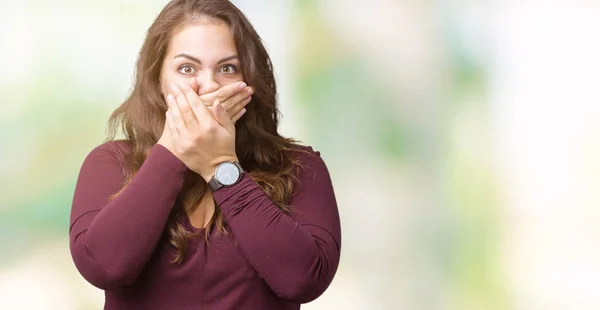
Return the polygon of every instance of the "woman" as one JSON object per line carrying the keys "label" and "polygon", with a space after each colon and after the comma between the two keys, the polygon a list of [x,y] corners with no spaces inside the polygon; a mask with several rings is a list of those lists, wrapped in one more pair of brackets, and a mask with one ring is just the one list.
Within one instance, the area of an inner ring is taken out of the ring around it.
{"label": "woman", "polygon": [[[175,0],[167,4],[150,28],[138,59],[135,84],[131,96],[111,115],[109,141],[95,148],[84,160],[77,183],[71,212],[70,245],[73,259],[82,276],[92,284],[105,291],[105,309],[295,309],[321,295],[332,281],[339,262],[341,235],[338,211],[328,171],[318,152],[280,136],[277,131],[276,88],[271,63],[258,35],[244,15],[230,2],[223,0]],[[117,127],[123,128],[126,140],[114,140]]]}

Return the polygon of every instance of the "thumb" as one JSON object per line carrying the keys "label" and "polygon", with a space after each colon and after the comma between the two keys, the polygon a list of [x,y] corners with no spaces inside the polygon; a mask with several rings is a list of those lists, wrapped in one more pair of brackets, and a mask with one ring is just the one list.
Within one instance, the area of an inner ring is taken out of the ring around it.
{"label": "thumb", "polygon": [[217,100],[213,106],[213,109],[215,118],[220,125],[224,127],[227,131],[234,135],[235,131],[235,126],[227,112],[219,100]]}

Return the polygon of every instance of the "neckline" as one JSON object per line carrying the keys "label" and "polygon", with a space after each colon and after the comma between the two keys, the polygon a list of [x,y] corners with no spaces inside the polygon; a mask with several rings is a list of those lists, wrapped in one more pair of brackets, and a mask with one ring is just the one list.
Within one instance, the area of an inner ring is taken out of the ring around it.
{"label": "neckline", "polygon": [[206,227],[200,228],[196,227],[193,225],[192,224],[189,218],[189,217],[185,211],[183,211],[183,219],[184,223],[183,223],[185,227],[190,229],[192,232],[196,233],[200,233],[205,231],[206,229]]}

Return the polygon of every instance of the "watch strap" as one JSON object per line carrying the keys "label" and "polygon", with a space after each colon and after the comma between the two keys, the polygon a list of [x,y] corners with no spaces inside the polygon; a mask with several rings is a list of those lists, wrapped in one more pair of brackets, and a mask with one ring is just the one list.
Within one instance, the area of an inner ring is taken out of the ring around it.
{"label": "watch strap", "polygon": [[[240,163],[236,161],[237,162],[233,162],[236,167],[238,168],[240,173],[239,177],[241,180],[242,175],[244,171],[243,168],[242,168]],[[238,180],[239,182],[239,179]]]}
{"label": "watch strap", "polygon": [[209,181],[208,184],[211,189],[214,192],[224,186],[218,182],[215,177],[214,175]]}

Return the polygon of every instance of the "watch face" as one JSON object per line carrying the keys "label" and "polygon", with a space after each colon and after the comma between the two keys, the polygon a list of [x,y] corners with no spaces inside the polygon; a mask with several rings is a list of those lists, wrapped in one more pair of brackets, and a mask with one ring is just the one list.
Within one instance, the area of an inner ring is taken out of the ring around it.
{"label": "watch face", "polygon": [[220,183],[225,186],[231,185],[235,183],[239,179],[240,175],[240,171],[232,162],[226,162],[219,165],[216,171],[215,175],[215,179]]}

